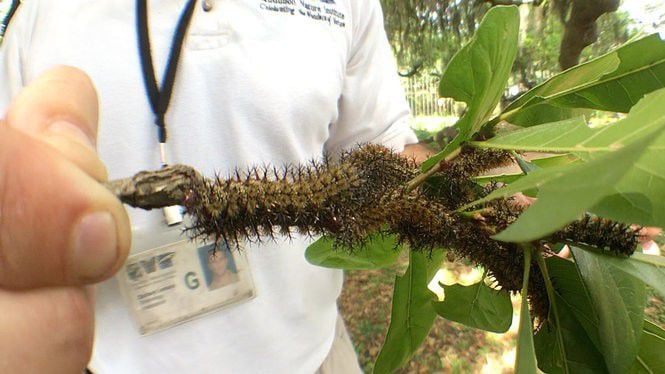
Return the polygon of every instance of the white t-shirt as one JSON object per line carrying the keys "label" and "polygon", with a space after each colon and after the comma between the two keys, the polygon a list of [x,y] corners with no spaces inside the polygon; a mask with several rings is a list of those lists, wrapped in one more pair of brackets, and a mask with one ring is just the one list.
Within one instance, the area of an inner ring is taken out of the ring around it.
{"label": "white t-shirt", "polygon": [[[190,164],[207,175],[224,174],[234,168],[270,162],[277,165],[302,162],[364,142],[378,142],[398,149],[417,140],[406,124],[408,109],[384,32],[379,0],[216,0],[210,13],[197,6],[182,52],[171,103],[166,118],[169,134],[167,149],[169,162]],[[332,342],[337,312],[336,301],[342,285],[342,272],[309,265],[302,255],[310,239],[294,236],[293,241],[281,240],[247,248],[247,252],[258,296],[250,301],[148,336],[140,337],[113,279],[99,286],[95,348],[90,368],[97,373],[313,373],[326,357]],[[89,73],[98,90],[100,102],[99,152],[111,179],[129,176],[137,171],[155,169],[160,165],[157,132],[145,92],[138,53],[134,0],[95,1],[91,0],[24,0],[8,29],[1,51],[0,68],[0,110],[4,111],[13,95],[23,86],[50,67],[59,64],[73,65]],[[161,81],[171,40],[185,1],[153,0],[149,2],[149,26],[156,77]],[[133,228],[157,231],[163,219],[160,211],[129,210]]]}

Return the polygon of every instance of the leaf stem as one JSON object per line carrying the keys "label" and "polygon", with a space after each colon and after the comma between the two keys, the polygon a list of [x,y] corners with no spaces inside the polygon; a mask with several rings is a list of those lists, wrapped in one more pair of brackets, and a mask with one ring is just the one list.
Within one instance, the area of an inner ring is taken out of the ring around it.
{"label": "leaf stem", "polygon": [[518,107],[516,108],[511,110],[503,113],[493,118],[484,125],[486,127],[493,127],[497,124],[509,118],[520,110],[522,109],[522,107]]}
{"label": "leaf stem", "polygon": [[459,155],[461,148],[457,148],[457,149],[450,153],[445,159],[441,161],[436,165],[431,168],[427,171],[418,175],[409,182],[408,182],[406,191],[410,192],[414,190],[421,185],[430,177],[434,175],[438,172],[442,170],[443,166],[444,165]]}
{"label": "leaf stem", "polygon": [[523,297],[527,295],[528,289],[528,283],[529,279],[531,258],[533,250],[533,246],[527,243],[521,245],[524,251],[524,263],[525,263],[524,267],[523,276],[522,295]]}
{"label": "leaf stem", "polygon": [[[537,371],[533,335],[532,323],[529,311],[528,296],[528,288],[531,265],[531,259],[533,252],[533,246],[528,243],[521,243],[524,253],[524,260],[523,283],[521,293],[521,304],[519,330],[516,350],[515,373],[527,372],[530,373]],[[529,331],[524,331],[527,327]]]}
{"label": "leaf stem", "polygon": [[513,157],[517,162],[517,163],[524,175],[530,174],[532,171],[540,169],[539,168],[539,167],[532,163],[526,160],[519,154],[514,150],[510,150],[510,152]]}

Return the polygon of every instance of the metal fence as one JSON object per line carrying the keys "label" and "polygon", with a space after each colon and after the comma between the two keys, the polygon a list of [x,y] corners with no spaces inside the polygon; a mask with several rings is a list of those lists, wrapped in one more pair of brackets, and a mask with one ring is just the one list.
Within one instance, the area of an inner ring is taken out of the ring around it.
{"label": "metal fence", "polygon": [[[464,103],[456,103],[453,99],[447,98],[439,98],[438,91],[439,78],[434,76],[414,76],[402,78],[402,83],[413,117],[422,117],[435,116],[439,117],[456,116],[460,116],[463,112],[465,105]],[[526,87],[515,85],[508,86],[503,95],[504,98],[510,98],[514,99],[518,93],[523,93],[526,89]],[[538,69],[534,75],[537,84],[545,81],[555,74],[555,72],[542,69]],[[504,105],[509,102],[503,102]]]}
{"label": "metal fence", "polygon": [[458,115],[461,109],[460,104],[455,105],[455,101],[449,98],[439,98],[438,93],[438,77],[432,76],[411,76],[413,77],[402,78],[402,84],[405,90],[406,96],[412,112],[412,117],[431,116],[454,116]]}

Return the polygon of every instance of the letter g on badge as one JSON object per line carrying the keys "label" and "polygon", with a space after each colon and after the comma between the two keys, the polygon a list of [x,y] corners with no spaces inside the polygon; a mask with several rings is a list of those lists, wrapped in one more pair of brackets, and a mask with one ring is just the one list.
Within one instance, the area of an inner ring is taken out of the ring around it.
{"label": "letter g on badge", "polygon": [[196,273],[191,271],[187,273],[186,273],[184,278],[186,286],[190,289],[193,290],[197,289],[200,285],[200,282],[198,277]]}

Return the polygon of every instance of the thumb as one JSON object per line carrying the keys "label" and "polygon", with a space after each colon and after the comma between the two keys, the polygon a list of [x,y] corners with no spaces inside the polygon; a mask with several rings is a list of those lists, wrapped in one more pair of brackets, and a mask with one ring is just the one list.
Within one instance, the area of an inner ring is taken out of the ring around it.
{"label": "thumb", "polygon": [[17,288],[84,284],[101,280],[113,274],[121,265],[128,252],[130,237],[128,218],[120,202],[98,182],[106,179],[106,170],[94,151],[97,126],[97,97],[93,86],[85,74],[73,68],[59,67],[46,73],[24,89],[10,106],[5,122],[0,124],[0,287]]}

